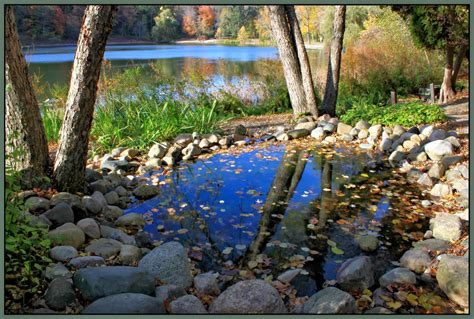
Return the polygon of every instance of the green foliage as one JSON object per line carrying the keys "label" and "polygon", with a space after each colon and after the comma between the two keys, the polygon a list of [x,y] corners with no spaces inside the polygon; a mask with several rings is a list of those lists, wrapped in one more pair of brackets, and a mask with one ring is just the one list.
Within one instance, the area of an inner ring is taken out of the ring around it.
{"label": "green foliage", "polygon": [[351,125],[355,125],[360,120],[365,120],[372,124],[380,124],[390,126],[397,124],[408,127],[420,124],[432,123],[446,120],[446,117],[441,107],[434,105],[429,105],[416,102],[401,104],[383,106],[364,103],[363,101],[353,105],[347,112],[340,117],[340,120]]}
{"label": "green foliage", "polygon": [[43,105],[41,110],[43,122],[45,128],[45,132],[48,143],[51,142],[56,142],[59,140],[59,136],[62,122],[64,115],[64,108],[58,108],[53,106],[47,105]]}
{"label": "green foliage", "polygon": [[221,30],[221,36],[226,37],[237,38],[239,30],[244,26],[248,33],[251,38],[256,37],[256,31],[254,21],[258,14],[258,8],[254,6],[242,6],[236,5],[223,8],[220,15],[219,20],[219,27]]}
{"label": "green foliage", "polygon": [[[24,214],[23,202],[18,199],[17,194],[20,190],[19,182],[21,179],[21,174],[6,166],[5,179],[6,183],[5,192],[5,282],[5,308],[7,313],[19,313],[24,306],[30,302],[32,297],[44,294],[44,282],[42,275],[46,267],[52,262],[49,257],[50,241],[47,237],[47,232],[45,229],[30,225],[30,218]],[[15,157],[11,160],[15,161]]]}
{"label": "green foliage", "polygon": [[159,42],[169,42],[176,39],[180,37],[181,34],[180,29],[180,25],[171,9],[167,8],[164,8],[155,19],[155,25],[152,29],[152,33],[153,39]]}

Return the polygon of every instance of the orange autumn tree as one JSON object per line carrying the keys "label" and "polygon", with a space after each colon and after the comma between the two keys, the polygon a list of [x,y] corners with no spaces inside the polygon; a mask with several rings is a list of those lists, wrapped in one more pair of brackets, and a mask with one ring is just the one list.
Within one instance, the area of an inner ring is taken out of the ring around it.
{"label": "orange autumn tree", "polygon": [[183,32],[190,36],[195,36],[197,32],[196,25],[196,23],[194,17],[190,15],[185,15],[183,18]]}

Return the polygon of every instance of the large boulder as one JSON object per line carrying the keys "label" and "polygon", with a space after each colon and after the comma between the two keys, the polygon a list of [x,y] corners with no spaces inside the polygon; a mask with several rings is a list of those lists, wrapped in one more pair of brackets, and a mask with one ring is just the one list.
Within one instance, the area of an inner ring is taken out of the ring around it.
{"label": "large boulder", "polygon": [[323,289],[312,296],[307,300],[303,306],[303,313],[320,314],[354,314],[356,311],[356,306],[355,299],[348,293],[334,287],[329,287],[324,289]]}
{"label": "large boulder", "polygon": [[[97,202],[98,206],[99,204],[101,208],[101,210],[106,209],[108,205],[106,200],[102,192],[98,191],[94,191],[92,195],[91,196],[92,199]],[[86,208],[87,210],[87,207]]]}
{"label": "large boulder", "polygon": [[29,197],[25,202],[24,207],[31,212],[37,213],[41,213],[49,209],[50,205],[50,201],[47,199],[40,197]]}
{"label": "large boulder", "polygon": [[461,235],[461,222],[460,218],[456,215],[447,213],[437,213],[435,217],[430,220],[431,226],[433,233],[434,238],[448,241],[453,242],[459,239]]}
{"label": "large boulder", "polygon": [[85,235],[83,231],[77,226],[72,223],[67,223],[49,232],[48,236],[51,240],[53,245],[56,246],[62,245],[67,246],[72,246],[77,249],[78,248],[85,243]]}
{"label": "large boulder", "polygon": [[410,249],[404,253],[400,260],[400,265],[413,271],[417,273],[423,273],[429,266],[431,262],[431,259],[429,255],[426,251],[418,249]]}
{"label": "large boulder", "polygon": [[51,206],[56,206],[59,202],[64,202],[70,206],[81,206],[81,198],[77,195],[66,192],[61,192],[53,195],[50,201]]}
{"label": "large boulder", "polygon": [[66,223],[73,223],[74,221],[74,215],[73,211],[69,205],[64,202],[59,202],[57,205],[43,213],[42,216],[46,217],[48,220],[52,222],[54,228],[62,225]]}
{"label": "large boulder", "polygon": [[180,243],[172,241],[164,244],[154,249],[143,257],[139,263],[139,268],[147,271],[157,279],[167,284],[172,284],[186,288],[188,288],[192,285],[193,279],[191,275],[190,264],[184,247]]}
{"label": "large boulder", "polygon": [[120,294],[112,295],[98,299],[85,308],[82,312],[82,314],[166,314],[164,304],[157,299],[144,294],[136,293],[122,293]]}
{"label": "large boulder", "polygon": [[362,291],[367,288],[371,287],[374,283],[374,273],[373,264],[370,257],[364,256],[356,256],[358,257],[351,258],[345,261],[341,266],[337,272],[337,281],[343,290],[348,291]]}
{"label": "large boulder", "polygon": [[408,269],[406,268],[399,267],[391,270],[386,273],[381,277],[379,279],[380,286],[385,287],[387,287],[392,284],[415,284],[416,282],[416,278],[415,274]]}
{"label": "large boulder", "polygon": [[196,296],[192,295],[185,295],[175,300],[170,303],[170,313],[175,314],[198,314],[207,313],[206,309],[201,302]]}
{"label": "large boulder", "polygon": [[150,295],[154,292],[155,282],[153,276],[146,271],[137,267],[119,266],[110,266],[108,267],[96,267],[84,268],[77,270],[74,276],[74,285],[80,292],[84,299],[92,301],[106,296],[124,293],[138,293]]}
{"label": "large boulder", "polygon": [[[84,196],[82,199],[82,204],[85,208],[88,213],[92,215],[96,215],[101,212],[103,208],[108,204],[105,200],[104,205],[103,207],[101,203],[91,196]],[[96,193],[99,193],[103,197],[102,193],[98,192]]]}
{"label": "large boulder", "polygon": [[65,278],[55,278],[49,285],[45,293],[44,299],[46,303],[51,309],[59,311],[64,310],[68,306],[74,303],[76,298],[74,290],[70,281]]}
{"label": "large boulder", "polygon": [[100,256],[106,259],[119,253],[121,249],[122,245],[123,244],[117,241],[117,240],[105,238],[100,238],[85,248],[85,251],[94,255],[99,256]]}
{"label": "large boulder", "polygon": [[287,310],[277,290],[265,281],[256,279],[254,280],[247,280],[241,281],[229,287],[214,300],[209,309],[209,313],[239,313],[250,314],[287,313]]}
{"label": "large boulder", "polygon": [[435,160],[440,160],[445,156],[452,155],[453,153],[453,147],[451,143],[447,141],[443,140],[436,140],[425,145],[424,149],[430,159]]}
{"label": "large boulder", "polygon": [[413,244],[414,248],[417,249],[428,251],[441,251],[450,249],[451,247],[450,243],[444,240],[431,238],[432,239],[428,239],[421,241],[419,241]]}
{"label": "large boulder", "polygon": [[436,278],[440,287],[450,299],[464,307],[469,307],[469,262],[468,258],[459,256],[443,255],[439,263]]}
{"label": "large boulder", "polygon": [[138,198],[139,199],[148,199],[153,197],[157,195],[158,193],[158,189],[156,186],[146,185],[139,185],[133,192],[134,196]]}
{"label": "large boulder", "polygon": [[79,226],[87,236],[93,239],[97,239],[100,238],[100,230],[99,226],[95,220],[91,218],[87,218],[80,220],[77,224],[78,228]]}

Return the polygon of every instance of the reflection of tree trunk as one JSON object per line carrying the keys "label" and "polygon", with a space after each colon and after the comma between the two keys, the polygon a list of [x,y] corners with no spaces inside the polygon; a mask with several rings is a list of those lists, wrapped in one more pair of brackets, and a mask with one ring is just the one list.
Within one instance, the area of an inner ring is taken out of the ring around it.
{"label": "reflection of tree trunk", "polygon": [[453,91],[455,88],[455,86],[458,74],[464,58],[468,49],[468,45],[463,45],[459,50],[458,54],[457,54],[453,69],[453,71],[451,80]]}
{"label": "reflection of tree trunk", "polygon": [[331,184],[332,186],[332,170],[333,168],[332,163],[324,159],[322,164],[321,181],[321,201],[318,222],[315,229],[317,231],[322,229],[326,226],[326,222],[330,213],[331,213],[334,207],[335,200],[332,196],[332,191],[325,191],[322,189],[332,189]]}
{"label": "reflection of tree trunk", "polygon": [[256,257],[272,236],[267,233],[274,234],[276,227],[281,220],[280,218],[271,217],[275,214],[283,214],[300,180],[305,167],[306,161],[303,160],[305,152],[299,152],[291,153],[286,152],[283,157],[278,168],[265,201],[263,208],[263,212],[261,217],[257,234],[242,261],[243,265]]}

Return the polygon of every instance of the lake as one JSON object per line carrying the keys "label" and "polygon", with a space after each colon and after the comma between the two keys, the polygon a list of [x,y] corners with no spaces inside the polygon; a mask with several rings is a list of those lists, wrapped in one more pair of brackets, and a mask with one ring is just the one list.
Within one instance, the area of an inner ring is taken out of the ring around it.
{"label": "lake", "polygon": [[[213,85],[218,87],[224,86],[228,80],[236,83],[243,79],[257,81],[267,76],[278,77],[283,77],[281,66],[278,62],[278,56],[277,47],[242,46],[206,45],[110,45],[106,47],[105,58],[108,63],[111,72],[120,72],[133,67],[142,66],[148,69],[152,68],[164,77],[178,79],[187,79],[191,71],[210,79]],[[70,45],[67,46],[41,47],[25,50],[25,57],[29,65],[30,74],[41,75],[40,85],[66,84],[69,80],[76,46]],[[326,58],[322,50],[307,50],[312,65],[326,67]]]}

